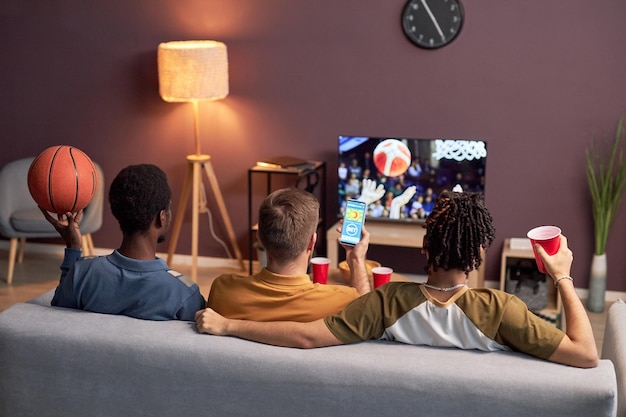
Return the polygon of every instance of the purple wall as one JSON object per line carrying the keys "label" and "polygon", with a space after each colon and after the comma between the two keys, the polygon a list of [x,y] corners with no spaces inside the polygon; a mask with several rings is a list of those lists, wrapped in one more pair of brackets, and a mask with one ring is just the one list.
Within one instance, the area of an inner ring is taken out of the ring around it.
{"label": "purple wall", "polygon": [[[487,203],[494,215],[498,238],[488,257],[488,279],[498,279],[502,239],[523,236],[526,230],[538,224],[559,224],[576,255],[573,273],[578,287],[586,288],[593,247],[590,207],[584,167],[584,149],[594,138],[612,134],[619,117],[626,109],[626,29],[626,2],[615,0],[553,2],[464,1],[466,22],[460,35],[451,45],[436,51],[419,50],[405,39],[399,24],[404,0],[297,1],[279,0],[133,0],[33,2],[5,0],[0,3],[0,44],[2,52],[0,123],[4,145],[0,165],[17,158],[37,154],[46,147],[62,143],[76,145],[101,164],[109,182],[124,165],[142,162],[156,163],[168,172],[176,204],[185,173],[185,156],[193,151],[193,119],[191,105],[166,103],[158,95],[156,56],[158,43],[171,40],[208,39],[223,41],[229,47],[230,95],[223,101],[200,104],[203,152],[211,154],[242,251],[247,255],[247,169],[261,157],[287,154],[329,162],[329,217],[333,219],[337,134],[424,137],[480,138],[488,141]],[[623,204],[608,245],[609,290],[626,291],[626,208]],[[106,210],[104,228],[94,236],[97,247],[116,247],[120,238],[115,220]],[[201,223],[200,256],[225,256],[223,249],[209,236],[206,218]],[[187,215],[177,252],[190,253],[190,219]],[[227,238],[218,220],[215,228],[223,239]]]}

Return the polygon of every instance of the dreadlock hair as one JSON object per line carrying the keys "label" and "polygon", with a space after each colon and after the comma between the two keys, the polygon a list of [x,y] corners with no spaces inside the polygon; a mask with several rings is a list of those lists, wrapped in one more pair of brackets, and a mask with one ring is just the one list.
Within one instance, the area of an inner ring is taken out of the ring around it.
{"label": "dreadlock hair", "polygon": [[474,269],[478,269],[482,262],[481,249],[487,249],[495,238],[495,229],[492,223],[492,217],[484,204],[482,196],[477,193],[458,192],[444,191],[437,200],[433,210],[425,221],[426,234],[424,244],[428,254],[427,264],[425,268],[427,274],[430,270],[437,271],[439,267],[445,270],[460,269],[468,273]]}

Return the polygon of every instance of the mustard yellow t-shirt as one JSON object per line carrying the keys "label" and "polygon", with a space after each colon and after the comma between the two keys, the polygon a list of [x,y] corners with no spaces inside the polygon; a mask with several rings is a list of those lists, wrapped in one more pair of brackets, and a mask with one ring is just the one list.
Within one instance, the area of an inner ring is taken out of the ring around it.
{"label": "mustard yellow t-shirt", "polygon": [[307,322],[316,320],[341,310],[350,302],[360,296],[354,287],[335,285],[328,285],[313,283],[307,274],[299,275],[281,275],[273,273],[264,268],[257,274],[250,276],[241,276],[234,274],[225,274],[216,278],[212,284],[209,295],[207,306],[222,315],[228,318],[262,321],[292,321]]}

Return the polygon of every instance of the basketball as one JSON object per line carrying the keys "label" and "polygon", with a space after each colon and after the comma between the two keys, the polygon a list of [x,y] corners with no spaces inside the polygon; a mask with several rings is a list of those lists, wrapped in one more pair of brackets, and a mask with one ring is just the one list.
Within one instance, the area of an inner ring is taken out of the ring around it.
{"label": "basketball", "polygon": [[387,139],[377,145],[373,152],[374,163],[379,172],[383,173],[386,177],[396,177],[406,172],[411,162],[412,157],[409,149],[402,141],[395,139]]}
{"label": "basketball", "polygon": [[48,148],[35,158],[29,169],[27,182],[31,196],[40,207],[52,213],[63,214],[68,212],[75,213],[86,207],[92,199],[96,191],[98,178],[95,166],[91,159],[83,152],[76,147],[65,145],[59,145]]}

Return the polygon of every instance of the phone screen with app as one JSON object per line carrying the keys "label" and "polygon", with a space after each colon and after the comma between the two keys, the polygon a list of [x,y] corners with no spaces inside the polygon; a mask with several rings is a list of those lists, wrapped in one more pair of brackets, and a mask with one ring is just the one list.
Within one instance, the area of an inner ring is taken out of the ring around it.
{"label": "phone screen with app", "polygon": [[342,244],[355,245],[360,241],[362,230],[362,228],[365,218],[366,203],[355,200],[348,200],[346,207],[340,240]]}

